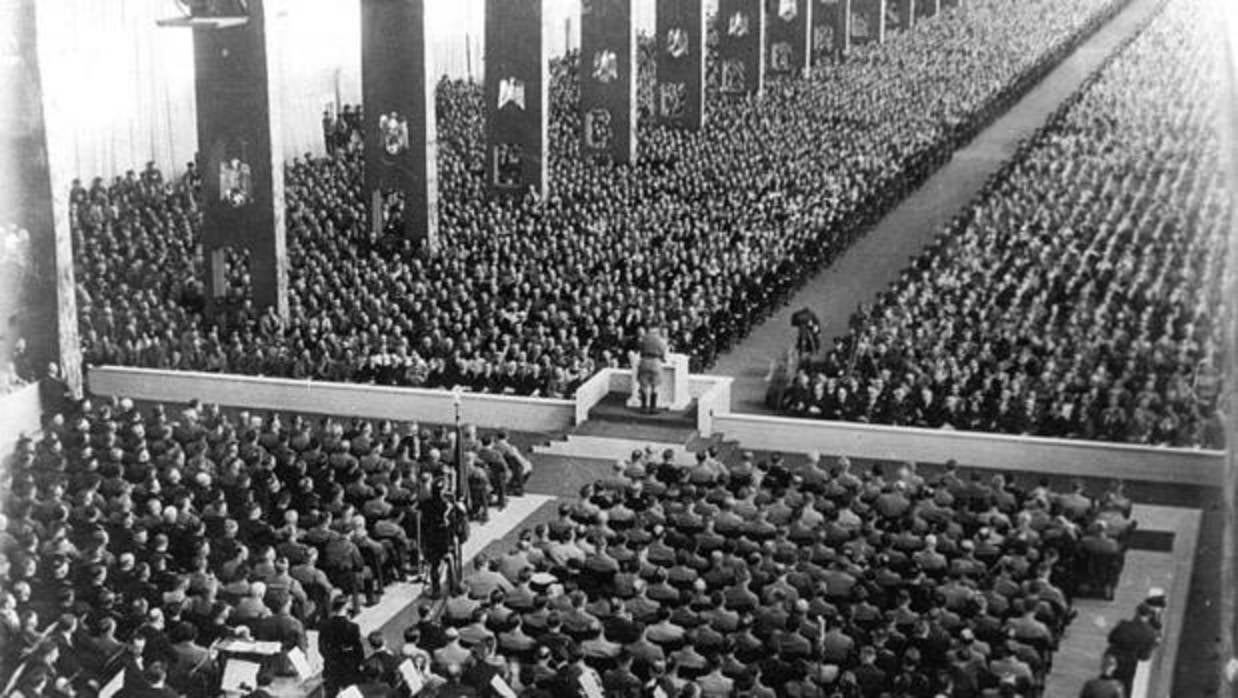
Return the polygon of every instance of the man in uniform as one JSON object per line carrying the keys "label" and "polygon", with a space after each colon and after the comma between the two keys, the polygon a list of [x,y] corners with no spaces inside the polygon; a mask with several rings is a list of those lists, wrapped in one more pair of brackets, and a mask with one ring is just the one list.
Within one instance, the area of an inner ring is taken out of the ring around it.
{"label": "man in uniform", "polygon": [[431,496],[423,503],[421,523],[426,557],[429,569],[432,597],[438,597],[441,592],[441,584],[442,566],[453,549],[461,518],[457,504],[445,491],[445,482],[441,479],[436,479],[432,485]]}
{"label": "man in uniform", "polygon": [[323,677],[326,695],[333,696],[343,688],[356,680],[363,658],[363,650],[359,626],[346,616],[347,600],[343,595],[334,599],[332,616],[324,622],[318,639],[319,651],[323,659]]}
{"label": "man in uniform", "polygon": [[640,355],[637,367],[637,376],[638,388],[641,398],[641,405],[644,412],[651,413],[655,412],[657,404],[657,390],[661,379],[662,363],[668,352],[668,347],[659,327],[652,327],[642,335],[639,344]]}

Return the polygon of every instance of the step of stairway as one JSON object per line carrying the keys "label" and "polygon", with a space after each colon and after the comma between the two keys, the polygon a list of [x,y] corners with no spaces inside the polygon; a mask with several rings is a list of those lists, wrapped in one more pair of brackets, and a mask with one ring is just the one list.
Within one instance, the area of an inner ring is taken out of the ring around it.
{"label": "step of stairway", "polygon": [[534,447],[534,453],[539,454],[569,456],[605,460],[612,462],[628,458],[633,451],[651,449],[657,458],[661,459],[662,453],[669,449],[674,455],[674,462],[684,464],[695,464],[695,455],[685,446],[686,442],[681,443],[661,442],[642,439],[631,439],[569,434],[566,440],[552,442],[547,445]]}

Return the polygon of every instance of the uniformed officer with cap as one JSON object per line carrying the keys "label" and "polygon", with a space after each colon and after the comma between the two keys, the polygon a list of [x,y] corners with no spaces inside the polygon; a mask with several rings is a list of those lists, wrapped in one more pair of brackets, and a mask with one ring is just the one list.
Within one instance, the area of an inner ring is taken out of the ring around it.
{"label": "uniformed officer with cap", "polygon": [[641,400],[641,405],[644,412],[653,414],[657,405],[657,389],[661,380],[662,364],[669,350],[660,327],[652,327],[643,334],[639,341],[640,355],[637,367],[637,379]]}

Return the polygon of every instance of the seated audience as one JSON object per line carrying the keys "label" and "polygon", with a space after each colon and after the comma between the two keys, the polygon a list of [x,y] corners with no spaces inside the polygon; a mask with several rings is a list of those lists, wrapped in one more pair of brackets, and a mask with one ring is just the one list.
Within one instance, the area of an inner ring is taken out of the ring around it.
{"label": "seated audience", "polygon": [[1222,447],[1223,427],[1217,409],[1223,355],[1222,283],[1232,212],[1214,122],[1220,105],[1212,70],[1220,46],[1188,2],[1172,6],[1092,80],[1038,134],[873,307],[861,307],[851,323],[851,334],[819,365],[806,367],[783,397],[782,407],[792,414],[830,419],[1190,447]]}

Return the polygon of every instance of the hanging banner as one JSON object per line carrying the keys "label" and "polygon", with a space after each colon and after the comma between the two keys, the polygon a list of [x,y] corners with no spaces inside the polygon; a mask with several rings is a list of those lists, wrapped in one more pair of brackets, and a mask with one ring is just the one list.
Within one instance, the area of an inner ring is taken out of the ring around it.
{"label": "hanging banner", "polygon": [[282,317],[287,317],[287,264],[285,242],[283,162],[272,145],[281,142],[279,98],[272,86],[278,84],[278,50],[273,44],[274,32],[267,32],[263,0],[248,0],[248,22],[224,28],[199,28],[194,30],[195,81],[199,168],[202,177],[203,211],[202,242],[209,269],[210,298],[214,302],[225,290],[223,247],[242,248],[249,250],[248,268],[254,303],[260,308],[274,305]]}
{"label": "hanging banner", "polygon": [[616,163],[630,163],[636,160],[637,84],[636,33],[632,13],[632,0],[581,0],[580,102],[582,133],[582,155],[588,158],[604,158]]}
{"label": "hanging banner", "polygon": [[654,114],[659,123],[695,130],[699,130],[705,121],[704,99],[705,77],[705,23],[704,0],[657,0],[656,17],[655,55],[657,83],[654,96]]}
{"label": "hanging banner", "polygon": [[385,192],[399,192],[403,195],[402,233],[419,247],[432,251],[438,247],[437,142],[434,99],[435,79],[427,47],[425,0],[362,0],[361,41],[365,167],[365,189],[369,196],[373,225],[380,234],[389,214]]}
{"label": "hanging banner", "polygon": [[811,48],[813,0],[768,0],[767,13],[767,69],[771,74],[788,75],[806,75],[811,65]]}
{"label": "hanging banner", "polygon": [[485,61],[484,94],[487,123],[487,174],[492,192],[497,195],[524,195],[531,190],[539,197],[546,197],[548,180],[548,73],[549,59],[546,37],[544,0],[485,0]]}
{"label": "hanging banner", "polygon": [[717,17],[719,76],[719,89],[724,95],[760,95],[764,87],[766,18],[762,0],[719,0]]}

